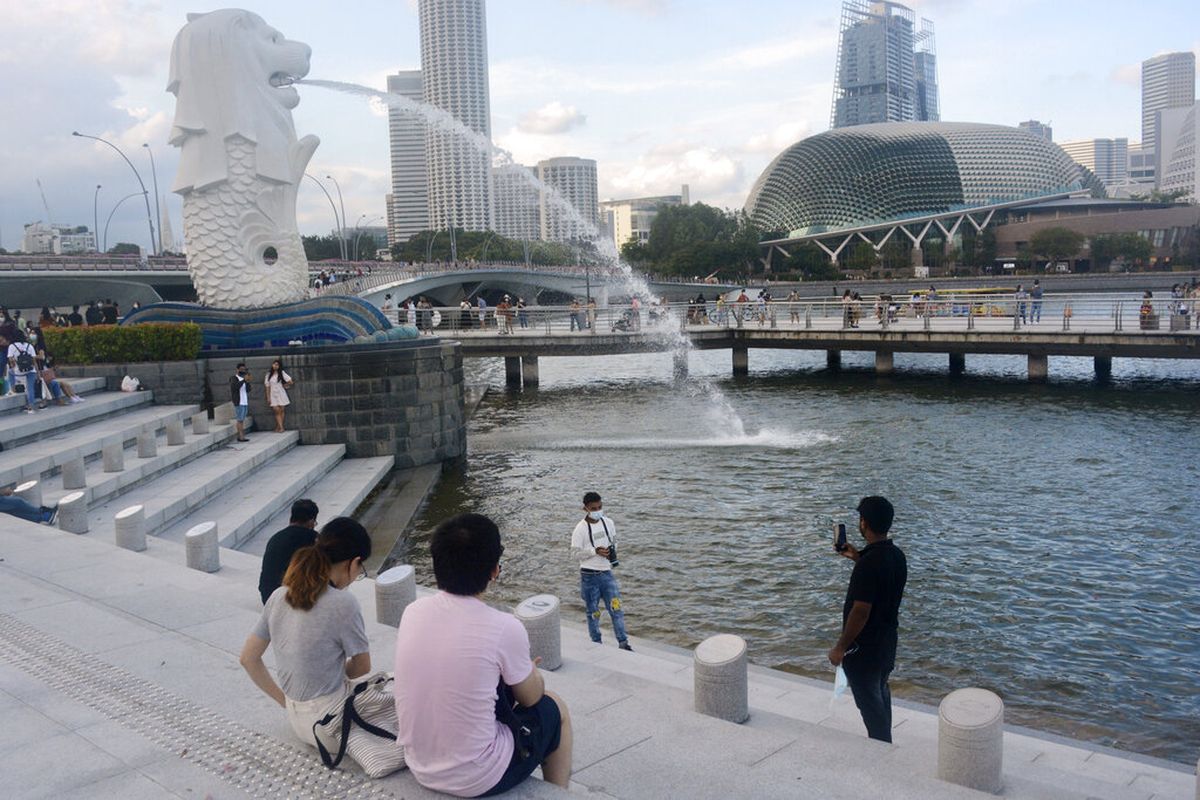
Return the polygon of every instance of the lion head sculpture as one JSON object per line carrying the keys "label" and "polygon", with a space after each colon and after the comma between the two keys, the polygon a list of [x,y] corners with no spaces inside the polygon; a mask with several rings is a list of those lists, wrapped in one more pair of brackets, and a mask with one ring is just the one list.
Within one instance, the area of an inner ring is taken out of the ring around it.
{"label": "lion head sculpture", "polygon": [[172,190],[182,194],[227,180],[226,139],[238,134],[256,145],[256,173],[264,180],[295,184],[300,178],[292,161],[296,137],[291,111],[300,101],[292,82],[308,73],[311,50],[306,44],[288,40],[256,14],[244,10],[228,9],[191,15],[173,43],[167,91],[177,95],[176,110],[168,142],[182,149],[179,168]]}

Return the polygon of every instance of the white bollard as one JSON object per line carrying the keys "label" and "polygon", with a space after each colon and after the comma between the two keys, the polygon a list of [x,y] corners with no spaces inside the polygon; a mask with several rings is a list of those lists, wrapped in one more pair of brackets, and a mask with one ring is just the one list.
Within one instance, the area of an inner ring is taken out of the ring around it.
{"label": "white bollard", "polygon": [[192,433],[195,435],[201,435],[209,433],[209,419],[206,411],[202,411],[191,416],[191,423]]}
{"label": "white bollard", "polygon": [[216,521],[208,521],[195,526],[185,533],[186,551],[186,562],[188,567],[210,573],[218,571],[220,567],[219,558],[219,545]]}
{"label": "white bollard", "polygon": [[395,566],[379,574],[376,579],[375,588],[376,618],[379,623],[398,627],[406,607],[416,599],[416,584],[414,567],[405,564]]}
{"label": "white bollard", "polygon": [[185,440],[184,428],[182,419],[175,418],[167,422],[166,427],[166,444],[169,446],[179,446],[184,444]]}
{"label": "white bollard", "polygon": [[705,640],[698,645],[694,654],[694,707],[697,712],[735,723],[742,723],[749,717],[748,700],[748,667],[747,644],[743,638],[730,634],[718,634]]}
{"label": "white bollard", "polygon": [[78,457],[63,464],[61,470],[63,488],[69,490],[81,489],[86,487],[86,475],[83,457]]}
{"label": "white bollard", "polygon": [[118,546],[127,549],[140,552],[146,550],[146,528],[144,510],[143,505],[135,505],[118,512],[115,516],[115,541]]}
{"label": "white bollard", "polygon": [[530,642],[531,658],[541,658],[540,667],[547,670],[556,670],[562,665],[561,642],[560,601],[556,596],[549,594],[539,594],[522,601],[515,610],[514,614],[525,628]]}
{"label": "white bollard", "polygon": [[938,763],[937,777],[942,780],[977,790],[998,794],[1002,788],[1003,736],[1003,703],[1000,697],[988,690],[977,688],[964,688],[952,692],[944,698],[939,707]]}
{"label": "white bollard", "polygon": [[86,498],[85,493],[77,491],[67,495],[60,500],[57,507],[57,519],[59,528],[64,531],[79,534],[87,533],[89,529]]}
{"label": "white bollard", "polygon": [[234,407],[232,402],[227,402],[216,406],[214,409],[214,424],[219,426],[229,424],[233,421],[235,414]]}
{"label": "white bollard", "polygon": [[17,497],[22,498],[32,505],[39,508],[43,505],[42,487],[38,480],[33,480],[24,482],[15,487],[13,494]]}
{"label": "white bollard", "polygon": [[140,432],[137,438],[137,450],[138,458],[143,459],[154,458],[157,454],[156,434],[154,431]]}
{"label": "white bollard", "polygon": [[105,444],[102,451],[103,463],[103,469],[105,473],[111,473],[122,472],[124,469],[124,445],[122,441]]}

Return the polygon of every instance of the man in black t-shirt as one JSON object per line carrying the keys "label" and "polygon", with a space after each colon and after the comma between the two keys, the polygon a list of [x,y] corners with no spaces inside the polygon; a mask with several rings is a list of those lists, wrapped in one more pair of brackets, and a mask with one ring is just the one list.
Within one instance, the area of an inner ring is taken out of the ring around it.
{"label": "man in black t-shirt", "polygon": [[868,544],[861,551],[848,543],[840,554],[855,562],[843,607],[843,629],[838,641],[828,654],[831,664],[842,666],[870,738],[891,743],[892,725],[891,699],[888,678],[894,667],[898,636],[898,614],[907,578],[907,563],[904,554],[888,537],[894,515],[893,505],[883,497],[871,496],[862,498],[858,505],[860,532]]}
{"label": "man in black t-shirt", "polygon": [[319,508],[311,499],[302,499],[295,500],[292,506],[289,525],[272,536],[267,545],[263,555],[259,586],[260,596],[264,604],[273,592],[282,585],[282,580],[295,552],[303,547],[313,545],[316,538],[316,527]]}

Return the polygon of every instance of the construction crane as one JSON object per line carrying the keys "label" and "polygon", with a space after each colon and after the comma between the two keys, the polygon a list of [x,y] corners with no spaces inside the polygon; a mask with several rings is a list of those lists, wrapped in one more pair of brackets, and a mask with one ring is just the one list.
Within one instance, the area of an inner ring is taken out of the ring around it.
{"label": "construction crane", "polygon": [[45,210],[47,218],[46,219],[46,223],[49,228],[53,223],[53,218],[46,197],[44,190],[39,178],[36,178],[35,180],[39,189],[43,206]]}

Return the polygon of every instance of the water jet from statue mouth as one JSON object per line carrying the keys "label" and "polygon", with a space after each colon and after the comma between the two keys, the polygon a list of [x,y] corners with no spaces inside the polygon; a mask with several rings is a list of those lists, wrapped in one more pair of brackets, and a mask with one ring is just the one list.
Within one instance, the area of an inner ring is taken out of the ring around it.
{"label": "water jet from statue mouth", "polygon": [[269,78],[269,84],[275,88],[284,88],[292,86],[299,78],[291,74],[280,72],[275,72]]}

